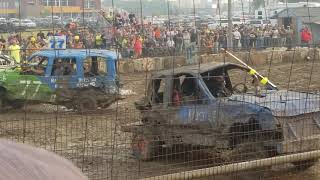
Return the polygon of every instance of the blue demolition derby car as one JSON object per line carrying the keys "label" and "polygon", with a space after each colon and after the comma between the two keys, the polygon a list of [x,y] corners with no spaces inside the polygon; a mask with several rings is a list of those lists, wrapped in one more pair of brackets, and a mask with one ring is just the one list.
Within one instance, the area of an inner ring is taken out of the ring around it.
{"label": "blue demolition derby car", "polygon": [[[259,82],[267,84],[267,78],[259,79],[254,74],[254,70],[244,66],[230,63],[210,63],[193,66],[189,66],[153,73],[149,83],[146,97],[136,103],[136,108],[141,111],[142,116],[141,121],[123,126],[123,131],[132,133],[132,147],[133,153],[139,160],[149,160],[158,158],[166,152],[171,152],[175,150],[183,150],[185,154],[199,152],[212,156],[215,162],[225,163],[273,156],[320,149],[319,139],[320,131],[320,95],[316,94],[278,90],[274,87],[270,86],[263,90],[260,89]],[[311,159],[307,161],[295,161],[295,165],[312,166],[318,159]]]}
{"label": "blue demolition derby car", "polygon": [[104,50],[80,50],[42,50],[35,53],[28,58],[27,62],[19,67],[3,69],[0,73],[0,95],[1,105],[7,105],[15,107],[19,107],[26,102],[37,103],[49,103],[63,105],[70,108],[82,110],[94,110],[100,107],[104,107],[109,105],[116,100],[116,94],[118,90],[118,82],[116,74],[116,64],[117,56],[115,52]]}

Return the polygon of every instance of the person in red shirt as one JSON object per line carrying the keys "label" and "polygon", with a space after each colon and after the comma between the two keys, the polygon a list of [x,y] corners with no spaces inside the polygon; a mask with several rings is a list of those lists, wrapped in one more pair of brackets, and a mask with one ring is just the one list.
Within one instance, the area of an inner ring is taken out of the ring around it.
{"label": "person in red shirt", "polygon": [[174,81],[174,85],[172,97],[172,103],[174,106],[178,106],[182,105],[182,95],[180,89],[180,81],[179,79],[175,79]]}
{"label": "person in red shirt", "polygon": [[135,57],[137,58],[141,57],[142,53],[142,41],[140,37],[141,36],[136,36],[134,44]]}
{"label": "person in red shirt", "polygon": [[158,27],[157,29],[156,27],[154,34],[156,40],[159,41],[161,37],[161,32]]}
{"label": "person in red shirt", "polygon": [[305,47],[309,47],[312,40],[312,34],[308,28],[306,27],[305,26],[301,32],[301,46]]}

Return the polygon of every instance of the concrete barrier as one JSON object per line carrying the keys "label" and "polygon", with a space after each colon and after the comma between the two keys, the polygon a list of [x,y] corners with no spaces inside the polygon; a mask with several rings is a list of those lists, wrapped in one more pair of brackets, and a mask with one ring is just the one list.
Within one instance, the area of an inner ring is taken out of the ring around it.
{"label": "concrete barrier", "polygon": [[[296,48],[290,51],[287,51],[286,48],[279,48],[275,50],[269,49],[261,51],[239,52],[234,52],[235,55],[250,65],[256,66],[261,65],[272,63],[273,64],[285,63],[290,62],[313,61],[314,60],[319,61],[320,57],[320,51],[318,48],[314,49],[302,48]],[[152,58],[130,59],[124,59],[120,60],[118,70],[121,73],[146,72],[144,71],[155,71],[175,68],[187,65],[186,58],[182,56],[172,56],[170,57],[156,57]],[[200,63],[217,62],[236,62],[235,60],[225,54],[221,53],[222,54],[207,54],[194,57],[194,64]]]}

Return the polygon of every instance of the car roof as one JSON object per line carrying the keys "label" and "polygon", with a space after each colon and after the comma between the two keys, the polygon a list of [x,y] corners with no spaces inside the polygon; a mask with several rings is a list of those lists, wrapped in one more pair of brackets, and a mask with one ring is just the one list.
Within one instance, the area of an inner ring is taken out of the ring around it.
{"label": "car roof", "polygon": [[110,60],[117,60],[117,53],[113,51],[96,49],[70,49],[62,50],[52,49],[48,49],[46,50],[41,50],[37,52],[34,53],[30,58],[34,57],[35,56],[57,57],[61,58],[66,57],[76,57],[85,58],[89,56],[95,56],[106,57]]}
{"label": "car roof", "polygon": [[224,68],[227,69],[239,68],[242,69],[247,70],[249,69],[241,65],[232,63],[231,63],[212,62],[208,63],[195,65],[185,66],[168,70],[157,71],[157,72],[152,73],[152,76],[155,77],[168,76],[180,74],[196,74],[200,73],[200,74],[218,69]]}

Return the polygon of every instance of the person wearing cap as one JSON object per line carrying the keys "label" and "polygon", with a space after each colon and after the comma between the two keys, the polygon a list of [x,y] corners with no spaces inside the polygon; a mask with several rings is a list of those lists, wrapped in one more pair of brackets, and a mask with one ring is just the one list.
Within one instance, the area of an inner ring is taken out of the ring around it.
{"label": "person wearing cap", "polygon": [[31,56],[32,54],[39,50],[40,47],[39,46],[37,42],[35,37],[31,37],[29,42],[27,46],[26,53],[27,57]]}
{"label": "person wearing cap", "polygon": [[71,47],[74,49],[83,49],[84,48],[83,44],[80,40],[80,38],[77,34],[75,37],[74,35],[74,41]]}
{"label": "person wearing cap", "polygon": [[20,64],[21,62],[21,56],[20,52],[21,48],[17,41],[18,40],[12,40],[12,44],[8,47],[8,52],[9,56],[13,58],[15,62],[15,63]]}

